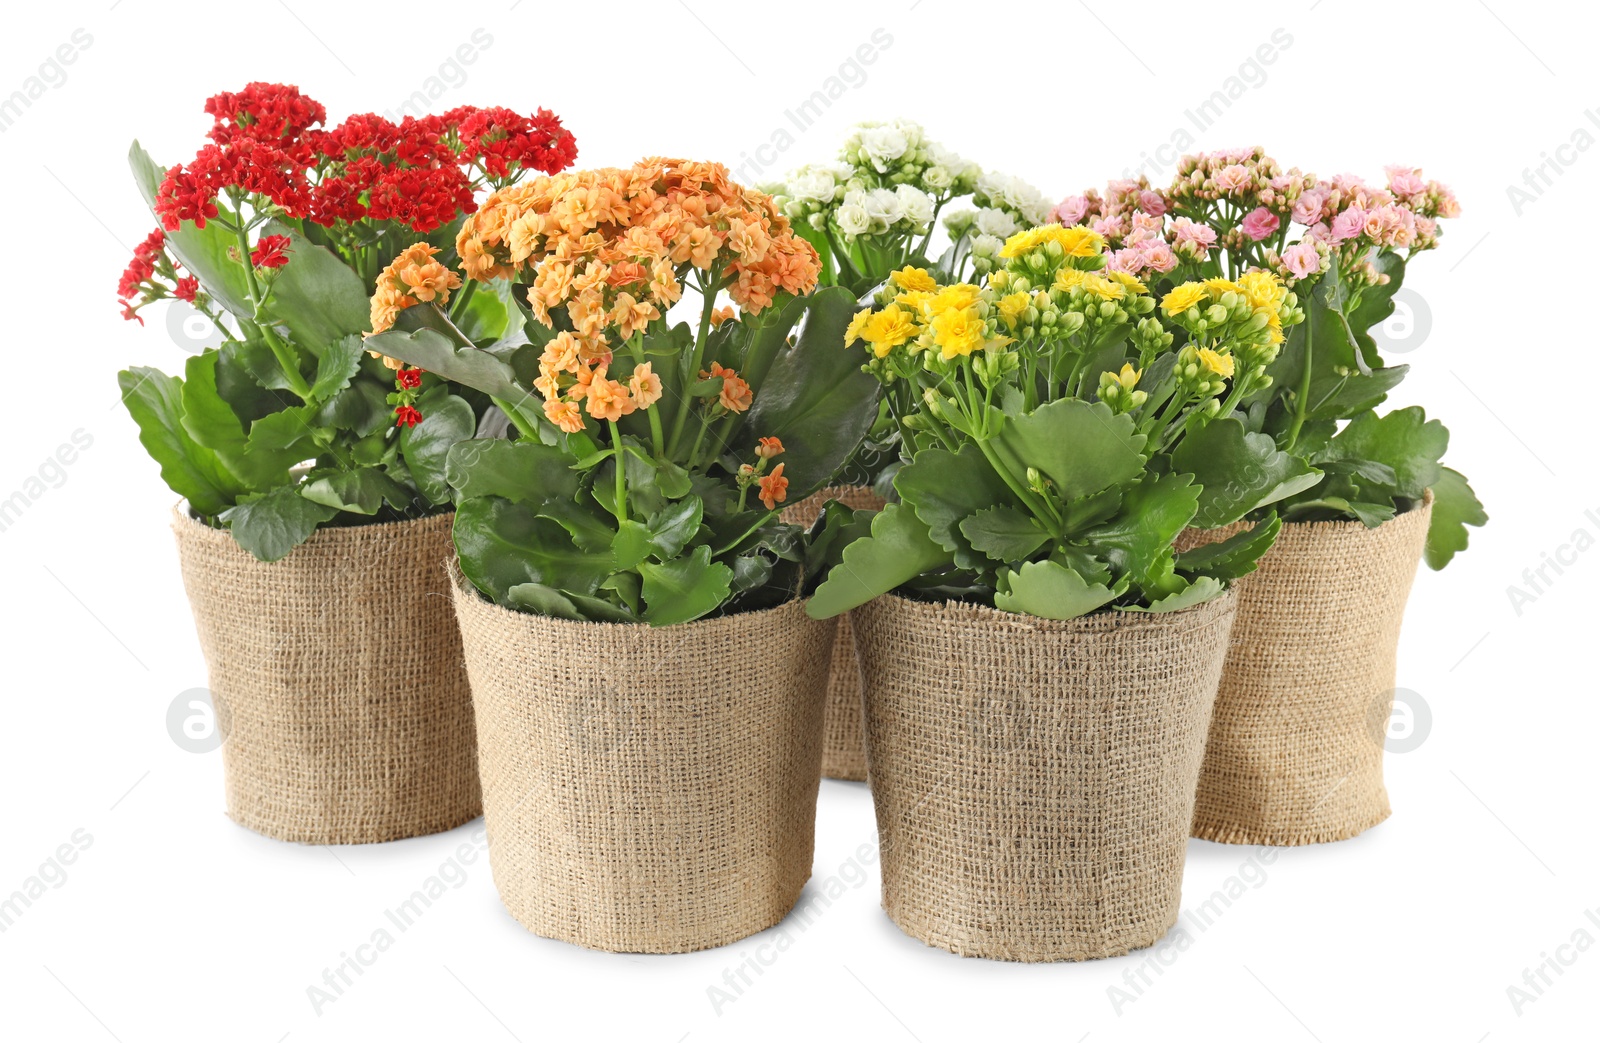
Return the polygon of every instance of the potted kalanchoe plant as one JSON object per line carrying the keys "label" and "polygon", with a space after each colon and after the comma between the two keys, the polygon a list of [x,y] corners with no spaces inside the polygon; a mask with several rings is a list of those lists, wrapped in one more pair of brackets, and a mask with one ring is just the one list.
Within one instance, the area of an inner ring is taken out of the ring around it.
{"label": "potted kalanchoe plant", "polygon": [[[1108,268],[1103,237],[1089,228],[1048,225],[1008,237],[983,284],[941,284],[925,269],[898,270],[846,333],[869,348],[868,370],[882,381],[910,458],[893,478],[898,500],[875,515],[826,507],[825,544],[844,549],[807,607],[820,618],[856,608],[869,763],[884,846],[884,904],[890,916],[911,935],[964,954],[1023,960],[1098,958],[1155,942],[1175,921],[1196,776],[1234,609],[1229,582],[1250,572],[1279,529],[1272,516],[1215,546],[1180,553],[1174,544],[1201,510],[1225,511],[1229,521],[1293,493],[1281,460],[1242,461],[1229,481],[1248,492],[1227,505],[1175,463],[1175,447],[1217,425],[1237,423],[1233,412],[1304,312],[1279,278],[1265,272],[1219,298],[1226,312],[1194,343],[1177,346],[1171,322],[1181,300],[1159,300],[1139,278]],[[1032,884],[1043,862],[1071,878],[1066,886]],[[1228,392],[1230,365],[1254,382]],[[1134,389],[1146,374],[1164,373],[1147,391]]]}
{"label": "potted kalanchoe plant", "polygon": [[[376,290],[374,351],[481,390],[509,417],[516,438],[462,441],[448,452],[447,476],[457,498],[458,608],[475,702],[492,862],[501,896],[514,916],[538,934],[606,950],[667,952],[721,945],[769,927],[789,912],[810,872],[820,755],[822,696],[834,627],[806,618],[799,601],[824,557],[778,509],[824,484],[850,456],[877,414],[877,385],[839,346],[856,304],[845,288],[815,289],[819,259],[766,196],[732,182],[720,164],[649,158],[629,169],[587,170],[529,182],[496,194],[463,224],[455,244],[463,274],[493,296],[503,287],[527,316],[519,343],[481,344],[434,302],[405,302],[405,261]],[[668,318],[687,290],[691,323]],[[721,838],[713,848],[684,840],[708,834]]]}
{"label": "potted kalanchoe plant", "polygon": [[[951,281],[992,261],[1004,237],[1047,221],[1052,207],[1042,193],[1018,178],[987,172],[930,138],[920,124],[904,119],[887,122],[867,122],[852,127],[834,163],[805,166],[771,189],[796,230],[816,247],[824,263],[818,280],[824,285],[842,285],[860,297],[878,289],[894,271],[911,266],[929,267]],[[885,409],[854,455],[829,485],[786,510],[787,519],[809,526],[828,501],[837,501],[851,508],[877,509],[893,491],[890,482],[900,460],[897,426]],[[825,713],[824,775],[858,782],[868,777],[861,728],[859,675],[848,615],[840,619]],[[951,240],[934,262],[929,257],[941,213]],[[946,212],[946,208],[963,200],[971,204]]]}
{"label": "potted kalanchoe plant", "polygon": [[[1226,468],[1251,441],[1291,457],[1299,489],[1273,506],[1284,519],[1283,531],[1258,574],[1240,587],[1241,605],[1198,793],[1195,835],[1221,841],[1288,844],[1335,840],[1355,835],[1385,819],[1391,810],[1382,779],[1382,726],[1389,718],[1400,621],[1419,557],[1439,569],[1468,544],[1466,527],[1488,520],[1464,476],[1442,464],[1449,432],[1417,406],[1379,411],[1408,368],[1384,363],[1373,331],[1391,316],[1410,259],[1438,246],[1439,222],[1460,212],[1452,192],[1410,167],[1389,167],[1383,187],[1346,174],[1327,180],[1282,167],[1257,148],[1186,157],[1165,193],[1138,182],[1112,182],[1103,198],[1090,193],[1061,203],[1107,235],[1115,247],[1112,266],[1154,281],[1194,302],[1177,319],[1187,340],[1204,333],[1218,289],[1271,271],[1297,289],[1308,315],[1265,369],[1271,383],[1244,391],[1238,413],[1244,432],[1218,429],[1190,439],[1173,456],[1200,481],[1224,489]],[[1185,547],[1231,534],[1228,514],[1201,512]]]}
{"label": "potted kalanchoe plant", "polygon": [[[125,404],[168,486],[185,501],[174,520],[182,569],[227,741],[224,747],[229,815],[248,828],[282,839],[328,843],[379,841],[447,829],[478,814],[480,801],[469,697],[455,624],[441,597],[452,507],[444,466],[449,445],[474,433],[484,396],[417,371],[388,369],[364,348],[369,294],[385,261],[403,244],[427,235],[445,252],[478,190],[504,187],[525,173],[560,170],[576,156],[573,138],[551,113],[467,108],[395,124],[368,114],[324,130],[325,108],[292,87],[254,83],[207,100],[211,140],[186,164],[163,169],[135,143],[130,158],[136,182],[161,224],[140,246],[117,288],[125,316],[143,322],[142,310],[165,298],[193,307],[214,322],[221,345],[190,356],[180,378],[139,366],[119,374]],[[454,299],[442,261],[432,259],[413,286],[483,338],[500,337],[512,326],[514,310],[491,294]],[[373,641],[383,633],[407,635],[403,641]]]}

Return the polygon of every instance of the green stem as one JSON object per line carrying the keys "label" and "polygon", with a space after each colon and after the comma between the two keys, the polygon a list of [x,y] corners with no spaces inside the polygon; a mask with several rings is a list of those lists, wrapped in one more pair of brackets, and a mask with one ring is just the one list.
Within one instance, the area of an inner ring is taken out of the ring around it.
{"label": "green stem", "polygon": [[[300,372],[297,361],[290,346],[282,341],[271,327],[254,321],[255,315],[259,315],[264,301],[254,270],[247,230],[241,216],[237,223],[228,225],[235,235],[240,255],[240,263],[245,273],[247,290],[254,313],[248,323],[259,332],[268,345],[295,394],[304,401],[310,401],[310,388]],[[229,195],[237,212],[241,208],[237,196]]]}
{"label": "green stem", "polygon": [[[752,534],[760,528],[768,524],[772,518],[778,516],[778,511],[768,511],[743,533],[738,537],[712,552],[712,558],[719,557],[737,546]],[[744,494],[748,491],[748,487],[742,491],[738,510],[743,511]]]}
{"label": "green stem", "polygon": [[[657,458],[663,458],[665,453],[665,443],[659,409],[654,404],[646,409],[650,425],[653,449]],[[642,345],[642,334],[636,332],[629,340],[629,348],[637,366],[646,363]]]}
{"label": "green stem", "polygon": [[614,490],[615,494],[615,514],[620,522],[626,522],[628,518],[626,496],[624,451],[621,432],[616,421],[608,421],[612,442],[615,452],[613,459],[615,470]]}
{"label": "green stem", "polygon": [[[479,285],[477,280],[469,279],[461,289],[456,299],[451,306],[451,319],[464,315],[466,306],[474,295]],[[512,321],[520,321],[520,312],[513,312]]]}
{"label": "green stem", "polygon": [[523,440],[536,442],[540,441],[537,430],[527,422],[518,409],[509,402],[496,396],[490,400],[504,412]]}
{"label": "green stem", "polygon": [[699,455],[710,427],[710,419],[708,415],[702,415],[700,429],[689,453],[688,461],[685,466],[692,472],[696,466]]}
{"label": "green stem", "polygon": [[[1302,371],[1296,396],[1294,417],[1286,436],[1285,451],[1292,449],[1296,443],[1304,423],[1308,409],[1313,359],[1313,323],[1308,320],[1305,330],[1305,346]],[[1310,320],[1310,308],[1306,316]]]}
{"label": "green stem", "polygon": [[668,445],[670,454],[674,456],[680,443],[692,402],[693,396],[687,393],[689,387],[698,377],[709,332],[716,296],[716,290],[711,279],[707,277],[701,283],[701,290],[704,298],[700,322],[688,369],[683,380],[684,393],[678,404]]}

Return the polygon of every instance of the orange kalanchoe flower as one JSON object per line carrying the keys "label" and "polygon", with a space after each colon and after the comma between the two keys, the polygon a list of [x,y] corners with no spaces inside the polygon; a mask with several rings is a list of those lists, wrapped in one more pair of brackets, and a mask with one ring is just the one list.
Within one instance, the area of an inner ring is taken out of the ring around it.
{"label": "orange kalanchoe flower", "polygon": [[[441,307],[448,303],[450,292],[462,286],[461,278],[432,257],[440,251],[424,242],[419,242],[407,248],[379,274],[371,304],[370,317],[373,335],[392,329],[399,312],[422,303],[435,302]],[[404,363],[371,351],[372,357],[381,357],[390,369],[399,369]]]}
{"label": "orange kalanchoe flower", "polygon": [[651,363],[646,362],[636,366],[629,382],[629,389],[637,408],[648,408],[661,399],[663,392],[660,377],[654,374]]}
{"label": "orange kalanchoe flower", "polygon": [[701,380],[719,376],[723,378],[723,384],[719,396],[719,402],[722,407],[732,413],[740,413],[749,409],[753,400],[753,395],[748,383],[738,376],[734,370],[713,362],[709,371],[700,371]]}
{"label": "orange kalanchoe flower", "polygon": [[755,451],[756,455],[763,459],[770,459],[782,454],[785,450],[781,440],[777,437],[760,437]]}
{"label": "orange kalanchoe flower", "polygon": [[778,464],[771,473],[760,477],[758,483],[760,488],[759,497],[769,510],[775,509],[777,505],[786,499],[787,489],[789,483],[787,478],[783,477],[784,464]]}
{"label": "orange kalanchoe flower", "polygon": [[635,405],[626,386],[605,376],[603,370],[597,370],[588,385],[586,397],[586,408],[590,415],[599,420],[614,421],[633,412]]}
{"label": "orange kalanchoe flower", "polygon": [[713,328],[719,327],[724,322],[737,319],[737,312],[731,306],[717,307],[713,312],[710,320]]}

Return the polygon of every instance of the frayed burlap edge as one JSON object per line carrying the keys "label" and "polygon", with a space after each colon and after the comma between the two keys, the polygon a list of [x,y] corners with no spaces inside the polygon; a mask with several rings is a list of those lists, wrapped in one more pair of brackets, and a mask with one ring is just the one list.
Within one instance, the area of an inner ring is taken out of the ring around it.
{"label": "frayed burlap edge", "polygon": [[811,872],[821,752],[823,696],[835,623],[806,618],[801,604],[666,627],[569,621],[508,610],[486,599],[453,569],[455,598],[475,704],[491,867],[500,897],[511,915],[535,934],[603,951],[651,953],[689,952],[732,943],[778,924],[795,905]]}
{"label": "frayed burlap edge", "polygon": [[179,557],[224,741],[222,748],[227,813],[236,823],[271,838],[310,844],[372,843],[442,832],[482,813],[471,702],[443,564],[451,552],[451,513],[391,523],[321,529],[279,562],[261,563],[237,545],[228,531],[207,526],[180,508],[172,516]]}
{"label": "frayed burlap edge", "polygon": [[[1372,530],[1358,522],[1287,523],[1255,573],[1238,581],[1240,608],[1222,678],[1197,794],[1192,836],[1220,843],[1293,846],[1349,840],[1390,818],[1391,806],[1382,775],[1383,737],[1392,707],[1397,649],[1403,613],[1431,519],[1432,493],[1421,504]],[[1179,543],[1184,549],[1227,537],[1242,526],[1186,533]]]}
{"label": "frayed burlap edge", "polygon": [[[868,774],[862,720],[860,672],[849,613],[839,618],[829,675],[824,719],[823,776],[850,781],[866,781]],[[853,510],[878,510],[886,503],[869,486],[830,486],[783,510],[782,521],[809,527],[829,500],[837,500]]]}
{"label": "frayed burlap edge", "polygon": [[884,909],[909,936],[959,955],[1026,962],[1109,958],[1156,943],[1177,922],[1185,852],[1210,713],[1236,604],[1232,592],[1172,615],[1105,612],[1069,621],[1050,621],[961,604],[934,605],[887,595],[857,610],[867,741],[881,845]]}

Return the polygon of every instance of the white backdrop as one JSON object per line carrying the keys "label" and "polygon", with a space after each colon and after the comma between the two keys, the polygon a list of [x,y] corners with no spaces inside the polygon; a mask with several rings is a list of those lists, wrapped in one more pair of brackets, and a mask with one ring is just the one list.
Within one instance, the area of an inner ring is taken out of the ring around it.
{"label": "white backdrop", "polygon": [[[714,0],[644,4],[262,2],[246,5],[97,0],[14,9],[0,38],[0,94],[38,94],[0,115],[10,245],[0,499],[24,490],[30,506],[0,532],[6,612],[5,754],[0,760],[0,898],[42,874],[45,892],[0,932],[0,1034],[12,1039],[137,1040],[599,1039],[680,1041],[873,1037],[880,1040],[1237,1038],[1248,1030],[1275,1040],[1564,1040],[1592,1034],[1600,988],[1600,844],[1594,831],[1594,585],[1600,581],[1593,324],[1591,251],[1572,215],[1600,189],[1600,96],[1591,45],[1600,16],[1572,4],[1295,0],[1240,9],[1186,4],[879,2],[770,6]],[[1415,367],[1392,405],[1422,403],[1453,430],[1449,461],[1470,475],[1493,519],[1446,573],[1421,573],[1409,608],[1397,679],[1410,710],[1387,759],[1394,818],[1356,841],[1276,852],[1191,841],[1184,935],[1125,958],[1083,965],[1020,966],[956,958],[903,937],[880,912],[871,799],[860,784],[823,783],[813,887],[839,897],[780,954],[771,934],[702,954],[653,958],[592,953],[531,936],[500,907],[485,860],[446,866],[482,827],[377,847],[315,849],[265,841],[224,818],[220,754],[185,752],[167,734],[168,705],[206,680],[168,531],[169,494],[118,402],[114,371],[133,362],[178,370],[188,349],[153,307],[147,329],[120,320],[112,291],[131,247],[151,228],[123,159],[135,135],[165,164],[189,158],[207,126],[204,97],[258,78],[299,84],[331,114],[396,109],[436,76],[438,102],[553,107],[578,137],[581,165],[624,165],[648,153],[721,160],[755,181],[830,155],[851,122],[905,115],[983,166],[1020,174],[1056,198],[1141,166],[1164,183],[1186,134],[1199,149],[1262,143],[1285,165],[1380,178],[1383,163],[1411,163],[1456,188],[1465,212],[1408,275],[1416,322],[1395,325],[1390,358]],[[386,926],[395,940],[332,1002],[314,1005],[307,991]],[[404,932],[384,915],[442,871],[448,891]],[[807,128],[786,115],[833,76],[841,95]],[[1237,898],[1218,916],[1199,905],[1238,876]],[[46,463],[76,440],[70,465]],[[1214,91],[1238,97],[1201,113]],[[447,65],[468,44],[474,61]]]}

